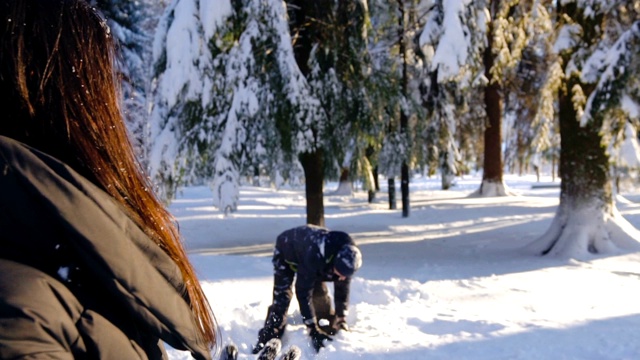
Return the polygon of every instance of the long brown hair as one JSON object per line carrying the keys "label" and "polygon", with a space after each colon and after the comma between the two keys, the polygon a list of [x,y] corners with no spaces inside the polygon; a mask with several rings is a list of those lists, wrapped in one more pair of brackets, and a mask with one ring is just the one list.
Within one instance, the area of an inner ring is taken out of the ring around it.
{"label": "long brown hair", "polygon": [[103,19],[84,0],[3,0],[0,9],[0,97],[3,102],[0,134],[16,139],[47,153],[68,164],[112,196],[138,225],[170,256],[181,270],[196,324],[204,341],[212,348],[216,342],[216,325],[212,312],[185,252],[173,218],[158,199],[134,154],[121,113],[119,81],[115,67],[115,44]]}

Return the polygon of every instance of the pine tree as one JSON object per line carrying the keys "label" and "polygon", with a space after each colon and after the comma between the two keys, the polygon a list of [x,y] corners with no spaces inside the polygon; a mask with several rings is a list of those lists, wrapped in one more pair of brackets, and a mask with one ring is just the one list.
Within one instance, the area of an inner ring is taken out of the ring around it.
{"label": "pine tree", "polygon": [[[356,141],[361,122],[369,117],[366,114],[368,96],[361,86],[365,80],[366,42],[367,3],[363,1],[343,1],[327,0],[310,2],[297,0],[286,1],[289,18],[290,31],[294,45],[293,51],[296,62],[308,85],[309,93],[319,102],[313,117],[308,116],[301,121],[293,124],[291,130],[281,136],[302,140],[297,149],[298,158],[305,172],[305,177],[307,204],[307,223],[324,226],[323,183],[327,175],[332,176],[332,169],[339,168],[349,155],[345,150]],[[360,152],[364,153],[364,147],[359,146]]]}
{"label": "pine tree", "polygon": [[410,208],[409,197],[409,171],[411,159],[411,148],[413,132],[409,125],[410,118],[413,114],[410,104],[413,98],[412,84],[415,78],[415,56],[412,50],[412,40],[415,36],[418,27],[417,20],[418,15],[416,1],[412,1],[398,0],[398,39],[399,56],[401,68],[400,85],[401,94],[404,100],[400,109],[399,119],[400,127],[400,135],[405,142],[404,151],[404,158],[401,165],[401,183],[402,217],[408,217]]}
{"label": "pine tree", "polygon": [[428,9],[426,23],[420,38],[420,53],[425,64],[421,87],[422,101],[428,112],[426,119],[418,123],[417,133],[422,144],[419,156],[425,166],[429,167],[429,174],[439,171],[442,177],[442,188],[446,189],[452,185],[453,175],[458,174],[461,163],[459,148],[463,142],[458,138],[469,135],[469,131],[463,133],[461,129],[473,129],[481,126],[477,119],[483,119],[485,115],[470,111],[478,106],[468,106],[477,96],[486,82],[481,71],[481,53],[484,48],[484,22],[483,1],[470,4],[463,1],[447,1],[437,0]]}
{"label": "pine tree", "polygon": [[556,93],[560,81],[561,71],[557,62],[557,56],[552,52],[553,37],[548,35],[552,32],[553,24],[550,13],[552,9],[552,0],[536,1],[529,4],[521,3],[519,7],[520,13],[512,26],[513,32],[521,33],[522,43],[521,55],[516,66],[508,67],[504,73],[505,115],[505,166],[522,175],[531,163],[535,168],[540,166],[544,154],[553,154],[558,151],[559,144],[553,141],[558,135],[554,112]]}
{"label": "pine tree", "polygon": [[[202,164],[211,161],[209,156],[200,154],[200,150],[204,151],[213,147],[218,139],[219,126],[207,112],[207,93],[204,88],[210,64],[208,50],[203,44],[206,18],[201,17],[200,12],[201,4],[195,0],[175,0],[168,5],[159,21],[154,41],[153,62],[153,105],[150,117],[150,170],[153,181],[157,184],[159,192],[167,201],[172,200],[178,187],[182,184],[197,181]],[[222,5],[219,12],[226,10]],[[213,87],[216,83],[208,85]]]}
{"label": "pine tree", "polygon": [[[225,87],[232,90],[231,102],[224,106],[219,106],[219,123],[224,124],[220,146],[214,155],[214,176],[211,186],[214,193],[214,204],[221,209],[235,210],[239,192],[239,174],[269,174],[272,180],[283,177],[287,180],[295,176],[295,168],[290,154],[293,144],[287,139],[280,136],[279,129],[290,126],[292,109],[299,109],[303,112],[308,112],[310,107],[303,102],[309,101],[304,94],[305,85],[295,64],[286,22],[285,9],[281,2],[245,1],[237,3],[232,18],[235,25],[227,29],[220,29],[216,36],[223,38],[237,32],[239,38],[229,51],[214,49],[214,63],[221,65],[213,73],[224,74]],[[213,90],[212,97],[219,96],[219,91]]]}
{"label": "pine tree", "polygon": [[[483,180],[475,195],[488,196],[505,195],[509,193],[503,181],[502,129],[503,115],[503,88],[507,82],[505,78],[519,64],[524,46],[532,35],[523,29],[529,23],[525,20],[539,8],[527,2],[523,3],[509,0],[490,0],[469,3],[458,1],[435,2],[431,23],[424,29],[422,41],[426,55],[431,50],[433,54],[429,71],[432,72],[425,83],[427,98],[436,94],[449,104],[455,99],[468,99],[455,105],[457,109],[469,109],[468,104],[473,101],[476,89],[481,89],[483,96],[486,123],[484,127],[483,156]],[[445,107],[441,103],[433,108],[433,119],[446,119],[453,112]],[[438,133],[445,137],[453,138],[451,129],[455,129],[450,122],[436,121],[448,125],[437,132],[432,130],[430,134]],[[469,113],[455,116],[459,119],[470,120]],[[458,121],[458,128],[469,128],[469,124]],[[458,86],[445,86],[447,81],[455,81]],[[444,167],[441,171],[446,175],[451,172]],[[444,154],[452,154],[451,150],[446,150]],[[437,77],[432,73],[437,70]],[[445,27],[437,25],[446,23]],[[430,104],[437,103],[431,99]]]}
{"label": "pine tree", "polygon": [[399,31],[398,2],[394,0],[373,0],[369,2],[370,26],[368,34],[368,54],[370,58],[370,68],[364,88],[368,91],[369,99],[367,103],[368,121],[366,131],[360,134],[359,138],[364,140],[364,157],[360,157],[360,162],[363,166],[363,174],[372,202],[375,191],[379,190],[378,173],[384,175],[390,184],[388,188],[389,194],[389,209],[396,209],[394,177],[401,173],[402,162],[409,157],[407,153],[407,144],[403,140],[410,140],[399,136],[399,122],[401,105],[405,104],[411,107],[407,111],[412,112],[415,102],[406,102],[402,90],[402,74],[399,53],[399,34],[406,35]]}
{"label": "pine tree", "polygon": [[483,178],[482,184],[476,193],[483,196],[502,196],[510,194],[503,180],[503,156],[502,152],[503,142],[502,134],[504,111],[504,87],[507,82],[508,75],[520,62],[525,46],[535,34],[524,29],[532,12],[538,11],[540,8],[529,3],[512,0],[489,0],[486,11],[489,16],[486,32],[486,46],[483,51],[483,61],[484,71],[487,83],[484,89],[484,103],[488,120],[485,128],[484,141],[484,155]]}
{"label": "pine tree", "polygon": [[375,111],[377,133],[382,135],[374,147],[379,171],[387,177],[390,209],[396,209],[395,177],[400,175],[401,183],[402,217],[408,217],[410,208],[409,193],[410,172],[416,163],[416,123],[424,114],[419,94],[420,73],[423,65],[417,53],[415,45],[424,21],[425,6],[418,1],[410,0],[372,0],[371,13],[374,32],[370,40],[370,51],[372,55],[374,72],[370,82],[376,93],[378,107]]}
{"label": "pine tree", "polygon": [[147,138],[148,106],[150,94],[150,70],[153,32],[162,9],[158,2],[149,0],[136,1],[132,0],[95,0],[91,3],[104,14],[111,32],[117,40],[119,47],[119,70],[122,76],[123,112],[132,143],[139,159],[143,164],[147,164]]}
{"label": "pine tree", "polygon": [[639,249],[640,234],[617,211],[613,201],[611,178],[607,149],[612,138],[627,120],[613,115],[621,108],[621,98],[633,91],[633,63],[639,58],[634,50],[640,40],[640,22],[629,18],[629,9],[633,8],[631,0],[614,2],[577,0],[560,2],[557,6],[557,23],[559,31],[555,46],[560,55],[563,72],[562,85],[559,90],[559,104],[560,131],[562,142],[560,160],[561,189],[560,204],[552,225],[544,235],[529,247],[536,253],[586,257],[590,254],[615,252],[621,249]]}
{"label": "pine tree", "polygon": [[163,188],[168,199],[172,198],[177,187],[186,183],[209,181],[214,195],[214,204],[222,211],[235,211],[237,205],[241,175],[265,172],[275,178],[282,174],[289,177],[296,169],[287,165],[288,151],[295,151],[295,139],[280,137],[280,129],[290,129],[293,124],[313,117],[317,101],[309,94],[307,85],[295,63],[283,3],[276,1],[236,0],[228,2],[176,0],[166,10],[158,30],[156,61],[157,87],[152,116],[154,145],[152,154],[153,174]]}

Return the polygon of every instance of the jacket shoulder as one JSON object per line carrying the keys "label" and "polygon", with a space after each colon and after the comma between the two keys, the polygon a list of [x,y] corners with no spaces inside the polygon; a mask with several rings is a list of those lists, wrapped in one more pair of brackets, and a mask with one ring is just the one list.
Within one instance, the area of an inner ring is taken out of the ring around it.
{"label": "jacket shoulder", "polygon": [[32,267],[8,260],[0,259],[0,359],[28,357],[36,359],[40,358],[55,359],[74,359],[73,352],[82,351],[83,343],[80,335],[76,327],[76,323],[82,314],[82,306],[76,298],[62,283],[50,276]]}

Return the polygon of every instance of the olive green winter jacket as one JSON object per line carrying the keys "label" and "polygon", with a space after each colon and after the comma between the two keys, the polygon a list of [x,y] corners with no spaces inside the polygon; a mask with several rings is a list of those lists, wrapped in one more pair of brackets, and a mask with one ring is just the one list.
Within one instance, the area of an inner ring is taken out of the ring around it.
{"label": "olive green winter jacket", "polygon": [[196,359],[211,359],[210,351],[199,338],[184,290],[180,271],[170,258],[140,230],[108,195],[65,165],[40,152],[6,137],[0,136],[0,359],[162,359],[167,357],[163,342],[177,349],[189,350]]}

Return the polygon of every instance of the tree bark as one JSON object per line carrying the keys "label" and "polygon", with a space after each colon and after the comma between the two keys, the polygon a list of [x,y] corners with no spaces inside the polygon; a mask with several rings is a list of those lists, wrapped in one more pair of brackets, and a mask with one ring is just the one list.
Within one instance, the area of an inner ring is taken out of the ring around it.
{"label": "tree bark", "polygon": [[320,226],[325,226],[323,195],[324,169],[324,158],[322,149],[314,152],[307,152],[299,154],[299,160],[304,170],[305,176],[305,191],[307,204],[306,209],[307,219],[307,223]]}
{"label": "tree bark", "polygon": [[552,173],[552,181],[556,182],[555,181],[556,175],[556,155],[554,154],[551,156],[552,160],[552,165],[551,169]]}
{"label": "tree bark", "polygon": [[[287,0],[287,12],[289,19],[289,29],[292,40],[293,50],[297,65],[304,76],[308,77],[311,71],[309,67],[309,60],[314,44],[319,41],[320,34],[316,23],[323,18],[323,9],[330,9],[330,0],[307,1],[303,0]],[[324,177],[324,154],[322,149],[318,149],[312,152],[305,152],[298,154],[299,159],[305,172],[305,189],[307,205],[306,209],[307,215],[307,223],[324,227],[325,222],[324,217],[323,191]]]}
{"label": "tree bark", "polygon": [[401,174],[401,185],[402,207],[402,217],[408,217],[410,212],[409,191],[409,168],[405,160],[402,165]]}
{"label": "tree bark", "polygon": [[395,180],[393,177],[388,179],[388,193],[389,209],[392,210],[396,209],[396,201],[395,184]]}
{"label": "tree bark", "polygon": [[[602,125],[602,115],[598,114],[581,127],[574,99],[577,90],[581,91],[580,97],[589,98],[596,85],[582,83],[578,72],[572,72],[559,89],[559,123],[561,140],[559,166],[559,175],[561,179],[560,204],[550,227],[544,235],[528,246],[536,253],[543,255],[557,255],[576,258],[589,258],[590,254],[616,253],[620,250],[640,250],[640,233],[619,214],[613,201],[611,175],[609,171],[609,159],[600,132]],[[597,32],[602,24],[602,19],[585,17],[575,3],[558,4],[558,16],[562,19],[569,17],[586,29]],[[589,47],[599,40],[598,33],[583,34],[582,43],[577,45],[573,51]],[[562,54],[564,66],[571,61],[572,51],[567,51]]]}
{"label": "tree bark", "polygon": [[574,85],[579,84],[577,77],[573,76],[567,83],[566,88],[561,90],[559,96],[559,107],[561,146],[560,151],[561,202],[566,201],[574,202],[578,204],[594,197],[601,199],[605,203],[611,205],[612,201],[611,186],[608,168],[608,158],[606,150],[602,144],[602,138],[597,127],[590,123],[582,127],[577,119],[577,114],[572,101],[572,94],[570,90]]}
{"label": "tree bark", "polygon": [[566,81],[565,86],[559,90],[559,109],[561,142],[559,167],[561,181],[560,204],[551,226],[543,236],[529,245],[529,249],[540,255],[556,255],[575,258],[588,258],[589,254],[610,253],[620,249],[637,249],[640,235],[615,209],[612,196],[610,175],[608,169],[608,157],[599,132],[599,125],[591,122],[581,127],[572,99],[572,90],[575,85],[581,85],[586,94],[592,92],[585,84],[580,84],[578,77],[574,75]]}
{"label": "tree bark", "polygon": [[334,194],[335,195],[349,196],[353,194],[352,184],[350,178],[350,172],[349,168],[343,167],[341,170],[341,174],[339,179],[338,186]]}
{"label": "tree bark", "polygon": [[[485,75],[489,80],[489,84],[485,87],[484,98],[486,112],[488,119],[488,123],[484,133],[484,141],[485,145],[484,150],[483,181],[481,186],[480,193],[483,194],[483,187],[487,184],[496,184],[502,187],[503,181],[503,170],[501,144],[501,101],[500,86],[491,73],[491,70],[494,64],[493,43],[493,32],[495,31],[492,23],[489,23],[487,34],[487,46],[483,55],[483,61],[485,69]],[[496,15],[499,4],[499,0],[492,0],[490,4],[492,11],[492,15]]]}
{"label": "tree bark", "polygon": [[379,179],[378,168],[376,165],[373,170],[373,175],[375,187],[375,191],[379,191],[380,189]]}
{"label": "tree bark", "polygon": [[344,183],[349,182],[349,174],[350,172],[348,168],[343,167],[342,169],[341,167],[341,174],[339,178],[339,183]]}
{"label": "tree bark", "polygon": [[579,85],[587,98],[591,94],[595,86],[581,83],[578,76],[574,74],[567,80],[565,86],[559,90],[559,118],[561,143],[560,154],[561,201],[569,201],[579,205],[587,200],[598,198],[610,208],[613,203],[609,167],[609,160],[600,133],[600,122],[593,120],[584,126],[580,125],[575,107],[572,100],[574,87]]}
{"label": "tree bark", "polygon": [[[399,27],[401,29],[399,45],[403,63],[402,66],[402,93],[405,98],[409,99],[409,82],[408,65],[407,43],[408,39],[406,22],[407,18],[411,16],[409,9],[405,9],[404,0],[398,1],[400,14],[399,21],[400,22]],[[401,170],[401,190],[402,212],[402,217],[408,217],[410,205],[409,198],[409,166],[406,158],[409,156],[407,147],[404,147],[405,154],[403,154],[405,158],[402,163]],[[406,141],[408,138],[408,116],[403,108],[400,113],[400,131]]]}

